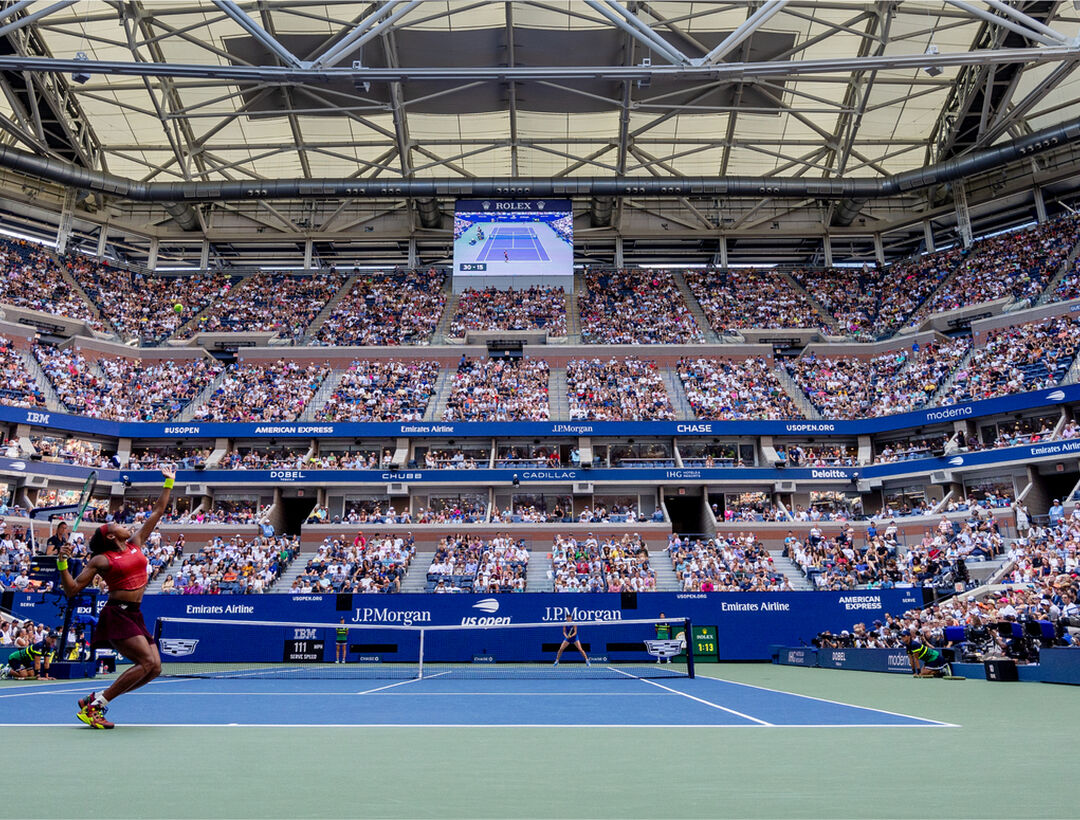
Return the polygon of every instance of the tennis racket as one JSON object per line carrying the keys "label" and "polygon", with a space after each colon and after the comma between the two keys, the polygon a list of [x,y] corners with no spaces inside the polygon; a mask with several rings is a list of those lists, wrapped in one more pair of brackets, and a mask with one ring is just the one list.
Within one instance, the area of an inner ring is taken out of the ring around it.
{"label": "tennis racket", "polygon": [[79,497],[77,515],[72,530],[73,533],[77,531],[81,523],[92,498],[93,493],[97,483],[97,470],[90,472],[86,479]]}

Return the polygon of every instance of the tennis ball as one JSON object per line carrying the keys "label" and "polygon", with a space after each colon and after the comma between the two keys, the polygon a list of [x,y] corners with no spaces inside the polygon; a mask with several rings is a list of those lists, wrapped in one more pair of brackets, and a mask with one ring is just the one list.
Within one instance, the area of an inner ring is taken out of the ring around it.
{"label": "tennis ball", "polygon": [[178,314],[182,314],[184,309],[182,304],[176,303],[173,307],[174,311]]}

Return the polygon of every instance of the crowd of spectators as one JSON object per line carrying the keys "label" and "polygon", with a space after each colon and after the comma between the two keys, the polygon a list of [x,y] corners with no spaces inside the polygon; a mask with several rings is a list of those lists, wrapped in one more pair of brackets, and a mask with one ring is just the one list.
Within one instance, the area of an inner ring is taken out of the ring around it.
{"label": "crowd of spectators", "polygon": [[533,286],[520,290],[501,290],[491,287],[480,290],[467,289],[460,293],[457,308],[451,320],[448,336],[452,338],[464,338],[468,331],[520,330],[546,330],[551,337],[563,337],[567,336],[566,295],[562,288],[554,287]]}
{"label": "crowd of spectators", "polygon": [[781,464],[786,466],[799,467],[843,466],[855,466],[858,462],[858,447],[848,444],[807,444],[797,444],[777,445],[776,450]]}
{"label": "crowd of spectators", "polygon": [[439,371],[439,363],[432,361],[403,361],[373,360],[352,362],[326,402],[318,411],[317,416],[320,420],[350,422],[417,421],[422,419],[435,388]]}
{"label": "crowd of spectators", "polygon": [[840,334],[862,340],[873,339],[878,333],[875,323],[882,298],[883,284],[881,274],[877,268],[864,265],[861,269],[849,268],[804,269],[792,271],[791,275],[817,302],[832,318]]}
{"label": "crowd of spectators", "polygon": [[38,382],[30,373],[23,355],[12,343],[9,339],[0,336],[0,399],[5,405],[31,408],[47,406],[45,396]]}
{"label": "crowd of spectators", "polygon": [[298,537],[285,535],[271,537],[260,535],[253,537],[235,535],[227,538],[216,537],[200,550],[186,555],[172,577],[167,577],[160,591],[164,594],[251,594],[267,592],[300,551]]}
{"label": "crowd of spectators", "polygon": [[937,313],[1007,297],[1017,301],[1032,301],[1040,295],[1050,279],[1056,274],[1080,238],[1080,219],[1070,215],[1027,228],[1008,232],[976,242],[952,278],[942,284],[915,314],[915,319]]}
{"label": "crowd of spectators", "polygon": [[210,397],[194,411],[194,418],[200,421],[296,421],[331,371],[327,364],[306,364],[283,360],[274,362],[256,363],[241,363],[230,367]]}
{"label": "crowd of spectators", "polygon": [[471,535],[458,534],[445,536],[439,543],[427,572],[428,589],[436,593],[468,591],[479,593],[524,592],[526,588],[526,575],[529,558],[529,551],[524,540],[514,539],[508,534],[499,534],[489,539]]}
{"label": "crowd of spectators", "polygon": [[529,359],[488,359],[468,361],[463,357],[453,377],[443,416],[444,420],[523,421],[546,421],[551,416],[548,397],[549,385],[549,367],[545,361]]}
{"label": "crowd of spectators", "polygon": [[187,331],[188,335],[204,332],[274,332],[282,339],[299,340],[326,304],[345,284],[347,277],[332,269],[326,272],[314,274],[259,273],[246,278],[235,286],[228,286],[224,298],[217,298]]}
{"label": "crowd of spectators", "polygon": [[942,398],[941,404],[950,404],[1045,388],[1057,384],[1068,371],[1076,355],[1077,343],[1080,338],[1080,319],[1069,316],[1057,316],[1041,321],[994,330],[988,333],[983,345],[976,348],[966,366],[956,371],[951,387]]}
{"label": "crowd of spectators", "polygon": [[655,362],[636,358],[612,359],[605,361],[600,359],[568,361],[566,371],[567,393],[571,419],[643,421],[675,419],[675,415],[660,372]]}
{"label": "crowd of spectators", "polygon": [[554,535],[551,555],[553,589],[558,592],[647,592],[656,590],[656,575],[651,566],[649,553],[646,543],[637,533],[599,538],[589,532],[584,538],[562,535]]}
{"label": "crowd of spectators", "polygon": [[792,377],[825,418],[851,419],[879,416],[916,410],[925,405],[968,353],[972,345],[968,336],[953,339],[929,343],[910,352],[906,350],[891,351],[866,359],[850,356],[826,357],[812,353],[788,362],[787,367]]}
{"label": "crowd of spectators", "polygon": [[344,535],[326,537],[302,572],[293,582],[290,591],[296,593],[392,593],[400,591],[401,583],[415,554],[415,542],[411,535],[375,534],[369,539],[361,532],[351,539]]}
{"label": "crowd of spectators", "polygon": [[586,344],[683,344],[703,341],[703,335],[671,274],[659,271],[621,271],[587,271],[585,275],[586,292],[578,297],[582,339]]}
{"label": "crowd of spectators", "polygon": [[421,524],[444,524],[448,523],[465,524],[484,523],[487,518],[487,504],[479,500],[448,500],[444,499],[437,503],[433,501],[431,507],[419,507],[414,517],[414,523]]}
{"label": "crowd of spectators", "polygon": [[967,255],[962,249],[954,248],[917,256],[896,262],[880,270],[880,302],[874,324],[878,338],[889,336],[907,323],[909,318]]}
{"label": "crowd of spectators", "polygon": [[345,346],[379,346],[427,343],[434,331],[444,310],[445,302],[443,273],[434,269],[423,271],[403,271],[387,275],[375,274],[358,279],[314,334],[311,344]]}
{"label": "crowd of spectators", "polygon": [[785,391],[773,369],[763,357],[754,357],[741,360],[722,358],[684,358],[679,361],[677,370],[689,402],[697,419],[757,419],[802,418],[802,414]]}
{"label": "crowd of spectators", "polygon": [[752,328],[827,328],[827,324],[803,291],[793,285],[784,273],[774,270],[730,269],[726,271],[695,271],[686,273],[686,281],[713,328],[719,334],[734,330]]}
{"label": "crowd of spectators", "polygon": [[81,439],[69,438],[59,439],[33,435],[31,441],[37,454],[46,462],[63,463],[98,468],[110,466],[110,454],[105,453],[100,443]]}
{"label": "crowd of spectators", "polygon": [[153,275],[118,267],[78,254],[70,254],[64,259],[68,269],[90,298],[122,337],[137,340],[146,347],[159,344],[213,303],[225,299],[235,279],[222,273],[200,273],[178,276]]}
{"label": "crowd of spectators", "polygon": [[470,470],[487,467],[490,460],[490,452],[480,449],[472,449],[467,452],[461,449],[447,450],[439,450],[432,448],[422,455],[423,468],[427,470]]}
{"label": "crowd of spectators", "polygon": [[145,446],[132,450],[124,466],[134,469],[155,469],[161,464],[172,464],[178,469],[198,469],[200,465],[204,466],[213,453],[212,449],[208,447],[174,446]]}
{"label": "crowd of spectators", "polygon": [[89,360],[73,346],[63,349],[37,343],[33,349],[34,356],[67,409],[80,415],[117,421],[167,421],[173,419],[221,373],[221,365],[209,358],[170,360],[138,360],[119,357],[102,357],[96,360]]}
{"label": "crowd of spectators", "polygon": [[843,531],[827,537],[815,524],[803,540],[790,531],[785,541],[784,554],[798,565],[816,590],[847,590],[873,583],[885,587],[893,587],[903,579],[897,563],[898,547],[896,539],[897,528],[893,522],[880,535],[873,524],[869,526],[866,542],[862,547],[856,546],[854,529],[849,524]]}
{"label": "crowd of spectators", "polygon": [[107,331],[108,327],[64,277],[61,268],[43,247],[24,241],[4,238],[0,240],[0,302],[63,317],[84,321],[94,330]]}
{"label": "crowd of spectators", "polygon": [[783,509],[773,504],[767,496],[759,499],[731,499],[722,506],[718,503],[711,504],[714,516],[717,520],[725,523],[744,522],[771,522],[788,520],[789,516]]}
{"label": "crowd of spectators", "polygon": [[790,581],[782,572],[776,569],[771,555],[753,533],[719,535],[706,539],[673,533],[669,537],[667,551],[680,588],[685,592],[758,592],[791,591]]}

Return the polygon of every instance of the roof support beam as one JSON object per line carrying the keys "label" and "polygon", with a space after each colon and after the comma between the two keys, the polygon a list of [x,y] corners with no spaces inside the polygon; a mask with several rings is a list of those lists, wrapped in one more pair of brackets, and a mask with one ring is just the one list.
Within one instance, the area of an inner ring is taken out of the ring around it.
{"label": "roof support beam", "polygon": [[[78,0],[61,0],[39,11],[35,11],[10,23],[0,26],[0,37],[22,28],[27,25],[37,20],[64,9],[74,4]],[[11,15],[15,6],[2,16],[6,17]],[[15,4],[19,8],[23,7],[23,4]]]}
{"label": "roof support beam", "polygon": [[1000,0],[986,0],[988,5],[1011,17],[1022,25],[1032,30],[1039,32],[1060,43],[1067,45],[1073,41],[1041,22]]}
{"label": "roof support beam", "polygon": [[661,37],[634,14],[614,0],[603,2],[596,0],[586,0],[586,4],[618,27],[638,40],[674,65],[687,66],[691,64],[691,60],[684,54]]}
{"label": "roof support beam", "polygon": [[372,39],[381,35],[401,18],[419,4],[418,0],[413,0],[394,10],[402,0],[387,0],[387,2],[375,12],[364,18],[340,41],[314,60],[310,65],[317,70],[333,67],[352,54]]}
{"label": "roof support beam", "polygon": [[1058,35],[1051,37],[1012,20],[1002,17],[992,12],[974,5],[963,0],[944,0],[948,3],[967,12],[973,16],[1014,32],[1028,39],[1050,46],[1059,46],[1063,44]]}
{"label": "roof support beam", "polygon": [[752,14],[727,37],[700,60],[698,64],[707,65],[714,65],[720,62],[737,48],[765,23],[782,10],[789,0],[766,0],[766,2]]}
{"label": "roof support beam", "polygon": [[277,56],[286,65],[295,68],[301,68],[306,67],[304,63],[242,10],[233,0],[213,0],[214,4],[224,13]]}

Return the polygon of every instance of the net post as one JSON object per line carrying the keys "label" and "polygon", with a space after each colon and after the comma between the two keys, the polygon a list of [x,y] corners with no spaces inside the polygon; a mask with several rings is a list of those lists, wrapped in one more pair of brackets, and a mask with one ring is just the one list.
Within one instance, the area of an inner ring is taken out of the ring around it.
{"label": "net post", "polygon": [[689,678],[695,678],[694,651],[694,643],[692,629],[692,624],[689,618],[684,621],[684,634],[686,638],[687,673]]}
{"label": "net post", "polygon": [[419,642],[418,663],[417,678],[422,680],[423,676],[424,646],[425,628],[421,627],[419,631]]}
{"label": "net post", "polygon": [[158,618],[155,622],[153,637],[154,646],[160,648],[160,641],[163,628],[163,618]]}

